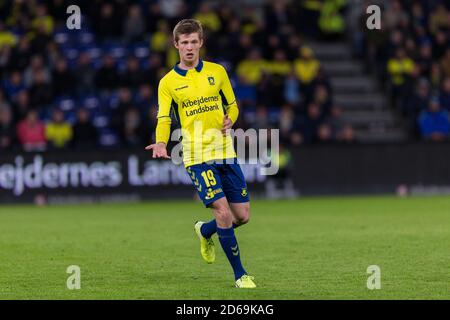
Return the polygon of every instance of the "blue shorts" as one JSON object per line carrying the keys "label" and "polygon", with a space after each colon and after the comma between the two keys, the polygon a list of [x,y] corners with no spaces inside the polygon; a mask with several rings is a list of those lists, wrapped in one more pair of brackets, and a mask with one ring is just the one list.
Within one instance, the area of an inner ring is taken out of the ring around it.
{"label": "blue shorts", "polygon": [[233,203],[240,203],[249,202],[249,196],[246,183],[245,178],[239,165],[236,158],[234,158],[232,163],[203,163],[190,166],[186,168],[187,171],[193,183],[196,188],[201,199],[206,207],[208,207],[215,201],[223,197],[227,198],[228,202]]}

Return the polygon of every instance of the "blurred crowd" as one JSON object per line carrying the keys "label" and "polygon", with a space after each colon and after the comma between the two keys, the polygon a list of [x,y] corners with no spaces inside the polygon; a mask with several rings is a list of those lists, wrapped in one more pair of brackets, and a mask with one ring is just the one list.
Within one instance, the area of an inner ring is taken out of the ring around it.
{"label": "blurred crowd", "polygon": [[33,0],[0,1],[0,150],[22,149],[27,151],[62,150],[69,148],[87,149],[99,147],[109,148],[142,147],[152,141],[155,131],[157,108],[157,89],[159,80],[178,61],[178,54],[172,43],[172,28],[181,18],[192,17],[201,21],[205,29],[205,45],[202,51],[203,59],[223,64],[229,73],[241,111],[237,128],[280,128],[283,143],[289,146],[315,143],[354,142],[353,128],[341,120],[341,109],[334,106],[331,87],[318,59],[305,40],[305,36],[340,36],[345,28],[341,13],[345,6],[345,0],[273,1],[237,1],[151,0],[129,1],[81,0],[76,2],[82,12],[81,30],[70,30],[66,27],[68,0],[43,1]]}
{"label": "blurred crowd", "polygon": [[[392,104],[398,112],[402,114],[406,120],[412,134],[419,138],[436,141],[447,140],[450,136],[450,120],[449,116],[450,106],[450,2],[443,0],[393,0],[382,3],[382,30],[369,30],[365,27],[367,18],[365,7],[361,17],[361,30],[365,30],[361,37],[355,34],[358,51],[388,87]],[[366,2],[366,7],[372,3]]]}

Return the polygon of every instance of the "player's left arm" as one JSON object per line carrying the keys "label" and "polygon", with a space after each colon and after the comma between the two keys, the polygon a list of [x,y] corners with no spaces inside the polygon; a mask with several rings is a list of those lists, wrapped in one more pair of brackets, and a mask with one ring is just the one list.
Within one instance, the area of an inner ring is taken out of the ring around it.
{"label": "player's left arm", "polygon": [[236,121],[238,117],[239,113],[239,109],[236,100],[235,95],[228,76],[226,71],[221,65],[220,69],[221,75],[221,82],[220,93],[222,97],[222,102],[225,110],[225,114],[222,132],[226,133],[226,130],[230,129]]}

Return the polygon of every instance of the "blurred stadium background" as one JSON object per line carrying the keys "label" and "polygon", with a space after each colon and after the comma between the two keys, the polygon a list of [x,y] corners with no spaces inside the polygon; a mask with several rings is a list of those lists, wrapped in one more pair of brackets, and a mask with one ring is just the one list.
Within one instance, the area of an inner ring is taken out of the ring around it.
{"label": "blurred stadium background", "polygon": [[[165,298],[268,299],[448,298],[448,254],[450,202],[448,196],[399,198],[391,195],[450,194],[449,114],[450,104],[450,4],[444,0],[280,0],[201,1],[189,0],[77,0],[82,15],[81,30],[66,29],[67,9],[72,1],[0,0],[0,262],[0,298]],[[204,59],[223,64],[229,72],[241,112],[236,128],[279,128],[281,133],[280,170],[276,176],[262,176],[259,165],[243,165],[252,198],[252,221],[239,236],[244,261],[261,286],[254,292],[233,291],[223,255],[213,268],[205,268],[198,254],[198,244],[191,227],[194,219],[210,219],[210,213],[192,200],[195,192],[183,167],[164,161],[155,161],[142,149],[154,139],[158,80],[177,62],[177,52],[171,45],[171,30],[178,20],[189,17],[200,19],[206,30],[206,44],[202,53]],[[81,292],[66,290],[66,267],[72,264],[81,266],[83,278]],[[368,291],[366,268],[373,263],[382,266],[382,290]],[[373,4],[381,6],[382,30],[368,30],[366,8]],[[66,204],[59,206],[11,206],[7,203]],[[81,204],[87,202],[128,202],[124,204]],[[339,195],[335,197],[306,197],[310,195]],[[341,197],[365,194],[371,197]]]}
{"label": "blurred stadium background", "polygon": [[[181,18],[192,17],[199,19],[206,29],[206,44],[202,52],[203,58],[223,64],[229,72],[242,111],[236,128],[280,128],[282,145],[280,174],[274,180],[258,176],[258,171],[248,167],[249,183],[254,184],[254,193],[274,197],[304,194],[379,193],[436,193],[449,192],[450,178],[448,145],[450,98],[449,4],[445,1],[360,1],[356,0],[242,1],[145,1],[77,1],[82,17],[81,30],[69,30],[66,26],[68,1],[16,1],[0,1],[0,143],[1,157],[0,192],[2,201],[64,201],[75,195],[74,202],[93,195],[111,195],[113,199],[141,199],[165,194],[159,186],[173,185],[180,197],[190,195],[189,184],[182,171],[151,162],[142,149],[154,139],[158,80],[177,62],[177,52],[171,44],[171,29]],[[366,7],[372,4],[381,6],[382,30],[368,30]]]}

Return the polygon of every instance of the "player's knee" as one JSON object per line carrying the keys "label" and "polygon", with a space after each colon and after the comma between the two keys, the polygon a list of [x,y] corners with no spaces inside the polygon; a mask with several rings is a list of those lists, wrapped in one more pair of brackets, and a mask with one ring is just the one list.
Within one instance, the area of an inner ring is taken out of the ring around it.
{"label": "player's knee", "polygon": [[229,208],[225,206],[219,206],[215,208],[214,209],[214,213],[219,227],[226,228],[231,227],[233,221],[231,212]]}
{"label": "player's knee", "polygon": [[240,226],[247,224],[249,222],[249,218],[241,218],[237,220],[236,223],[239,227]]}
{"label": "player's knee", "polygon": [[250,219],[250,207],[249,205],[242,208],[242,210],[237,221],[238,226],[239,225],[243,225],[248,223]]}

